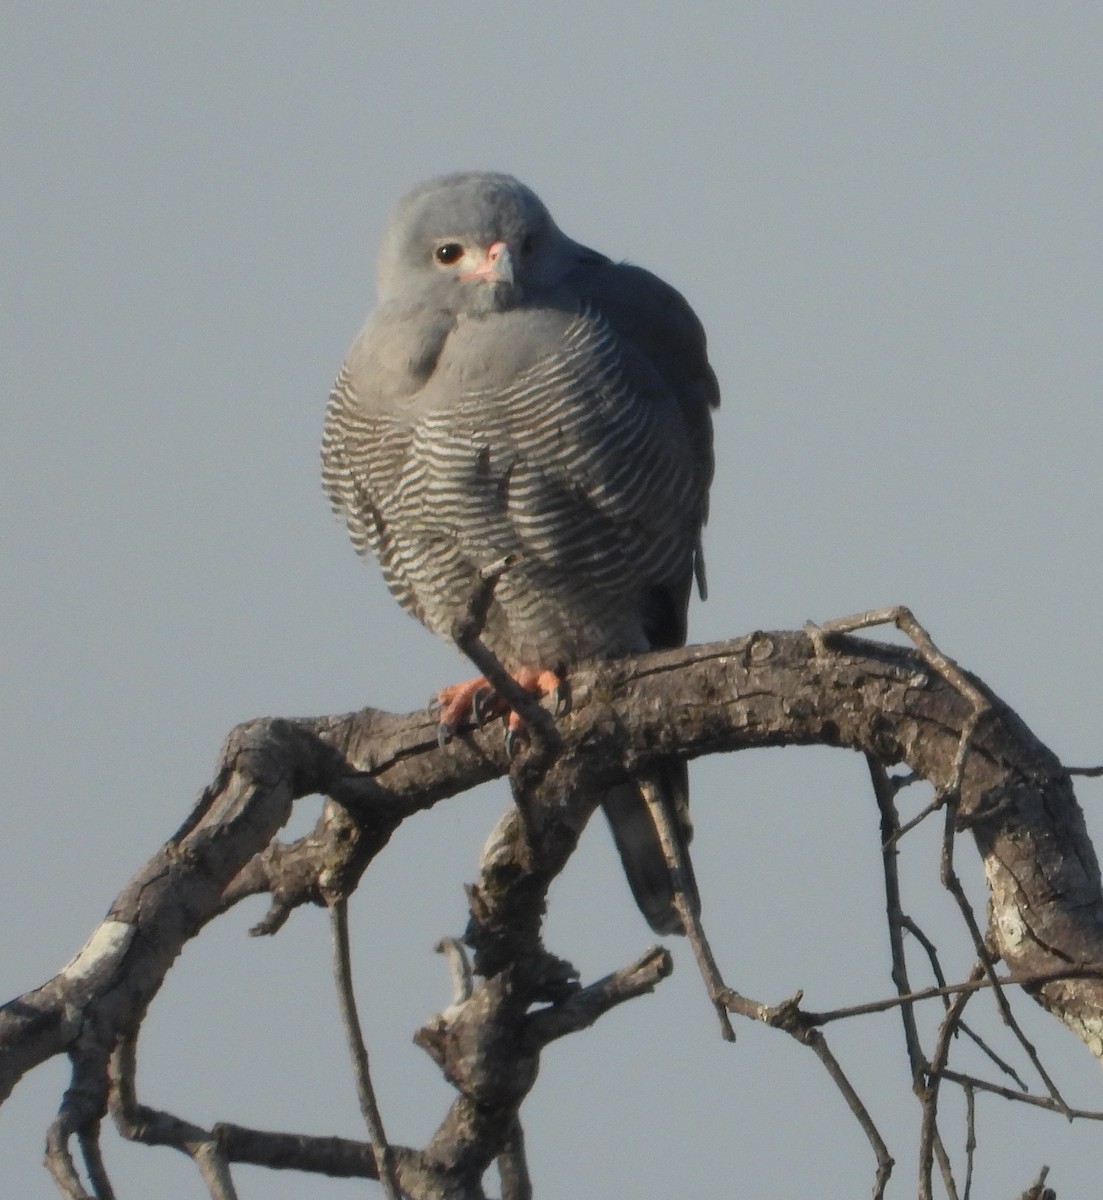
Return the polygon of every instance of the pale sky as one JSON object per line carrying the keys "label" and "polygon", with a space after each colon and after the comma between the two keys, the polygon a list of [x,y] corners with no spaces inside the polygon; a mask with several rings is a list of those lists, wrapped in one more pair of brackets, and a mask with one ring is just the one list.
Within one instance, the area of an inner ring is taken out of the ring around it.
{"label": "pale sky", "polygon": [[[712,598],[691,612],[691,638],[703,641],[907,602],[945,650],[988,682],[1067,763],[1103,761],[1103,642],[1099,630],[1103,336],[1103,8],[1086,4],[777,3],[627,4],[68,4],[7,0],[0,14],[0,253],[4,264],[0,465],[0,796],[0,994],[12,997],[51,977],[79,948],[125,881],[179,824],[232,725],[254,716],[417,708],[465,665],[397,608],[372,565],[359,562],[320,493],[317,453],[325,396],[344,352],[374,300],[374,252],[391,204],[414,182],[456,168],[509,170],[534,187],[571,237],[656,270],[685,293],[705,323],[723,394],[707,555]],[[539,1200],[608,1196],[860,1197],[872,1189],[873,1156],[817,1061],[781,1035],[743,1024],[735,1048],[721,1043],[687,946],[674,943],[675,978],[550,1051],[522,1115]],[[773,1003],[801,988],[815,1010],[890,994],[875,805],[857,756],[798,749],[710,760],[694,767],[695,856],[710,936],[731,985]],[[276,939],[248,939],[260,900],[214,924],[187,950],[154,1003],[140,1044],[140,1097],[190,1120],[362,1136],[335,1013],[325,915],[299,911]],[[451,1095],[411,1034],[449,999],[435,940],[464,927],[463,885],[508,794],[503,782],[411,820],[368,873],[351,909],[360,1000],[387,1129],[396,1142],[424,1142]],[[546,942],[591,981],[640,954],[654,939],[633,905],[602,821],[595,821],[553,895]],[[1097,1195],[1100,1130],[981,1100],[977,1196],[1017,1196],[1046,1162],[1061,1199]],[[897,1019],[831,1028],[828,1039],[879,1121],[899,1164],[890,1196],[913,1196],[918,1119]],[[30,1075],[0,1112],[0,1192],[30,1200],[56,1195],[39,1159],[67,1074],[60,1059]],[[922,830],[907,849],[904,900],[960,977],[973,955],[937,882],[937,830]],[[192,1166],[177,1153],[129,1147],[108,1134],[105,1154],[120,1195],[179,1200],[203,1194]],[[1024,997],[1016,1009],[1072,1103],[1103,1109],[1103,1081],[1085,1049]],[[369,1196],[376,1186],[240,1169],[241,1200]],[[984,918],[983,876],[966,840],[957,861]],[[1103,785],[1078,787],[1098,844]],[[977,1001],[975,1018],[1007,1057],[1022,1057]],[[960,1164],[964,1134],[949,1104],[944,1133]],[[292,832],[311,824],[318,803],[305,803]]]}

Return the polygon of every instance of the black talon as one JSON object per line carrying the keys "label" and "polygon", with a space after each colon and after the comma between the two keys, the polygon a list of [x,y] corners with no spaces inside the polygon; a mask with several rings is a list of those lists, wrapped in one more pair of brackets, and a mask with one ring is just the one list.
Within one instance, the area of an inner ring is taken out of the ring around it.
{"label": "black talon", "polygon": [[554,715],[558,718],[569,713],[571,709],[571,697],[569,688],[564,680],[559,680],[552,693]]}
{"label": "black talon", "polygon": [[454,734],[454,729],[445,722],[440,722],[437,727],[437,739],[438,747],[443,751]]}
{"label": "black talon", "polygon": [[505,747],[508,759],[511,761],[515,758],[519,750],[521,742],[526,739],[525,731],[516,729],[507,725],[505,737]]}
{"label": "black talon", "polygon": [[426,706],[426,712],[429,717],[434,717],[439,713],[442,707],[442,702],[438,696],[433,696],[428,702]]}
{"label": "black talon", "polygon": [[492,688],[484,687],[477,690],[472,697],[471,706],[471,712],[475,724],[480,727],[485,724],[490,715],[488,706],[493,701],[495,694]]}

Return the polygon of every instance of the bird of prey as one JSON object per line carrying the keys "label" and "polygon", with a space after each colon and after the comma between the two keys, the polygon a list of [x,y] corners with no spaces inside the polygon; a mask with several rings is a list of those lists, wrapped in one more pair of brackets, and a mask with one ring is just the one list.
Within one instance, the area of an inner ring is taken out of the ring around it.
{"label": "bird of prey", "polygon": [[[480,587],[481,570],[507,557],[514,563],[494,587],[481,637],[521,685],[544,696],[571,665],[685,644],[687,605],[695,579],[705,595],[700,539],[713,469],[711,411],[719,397],[700,322],[678,291],[642,268],[613,261],[564,235],[534,192],[507,174],[469,172],[432,179],[399,201],[383,240],[378,269],[379,302],[348,354],[328,401],[322,450],[324,487],[359,553],[373,553],[398,603],[445,639]],[[683,932],[673,901],[673,881],[638,785],[628,780],[604,795],[603,804],[637,904],[656,932]],[[663,760],[655,777],[681,841],[689,902],[700,909],[686,848],[690,834],[685,763]],[[483,679],[442,691],[440,721],[447,736],[479,711]]]}

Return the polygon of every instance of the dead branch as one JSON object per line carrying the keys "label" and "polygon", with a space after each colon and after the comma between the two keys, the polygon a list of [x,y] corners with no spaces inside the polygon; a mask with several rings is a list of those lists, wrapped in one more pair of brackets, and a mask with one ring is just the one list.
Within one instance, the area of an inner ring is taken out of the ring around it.
{"label": "dead branch", "polygon": [[[548,954],[539,942],[547,887],[566,862],[605,787],[659,756],[690,757],[762,746],[821,744],[862,752],[880,770],[900,763],[935,786],[954,833],[969,831],[982,855],[991,901],[987,935],[975,930],[985,987],[1021,986],[1103,1058],[1103,898],[1098,867],[1066,769],[987,688],[929,645],[907,650],[840,635],[834,623],[809,632],[758,633],[728,642],[624,660],[577,671],[569,681],[572,709],[554,724],[557,754],[526,752],[511,764],[499,728],[476,729],[439,747],[435,720],[423,713],[396,715],[368,709],[335,717],[256,720],[231,731],[214,777],[181,828],[126,885],[88,944],[58,976],[0,1009],[0,1100],[33,1067],[63,1050],[73,1058],[73,1079],[50,1137],[51,1166],[65,1195],[85,1197],[69,1148],[75,1135],[98,1194],[110,1189],[97,1148],[98,1123],[109,1107],[125,1134],[177,1144],[196,1159],[213,1194],[232,1195],[228,1165],[240,1161],[378,1178],[374,1154],[360,1143],[217,1126],[209,1130],[138,1105],[132,1091],[134,1048],[143,1017],[184,944],[245,896],[268,892],[273,906],[258,932],[273,934],[300,903],[331,904],[348,894],[403,820],[487,779],[508,774],[526,819],[511,811],[499,824],[470,892],[473,975],[456,1001],[418,1037],[457,1090],[457,1098],[425,1148],[391,1147],[402,1192],[412,1197],[481,1197],[481,1176],[497,1157],[510,1195],[530,1195],[518,1114],[549,1041],[586,1026],[615,1004],[654,987],[670,968],[662,953],[582,988],[572,967]],[[727,992],[727,1008],[782,1027],[815,1048],[845,1093],[849,1086],[809,1015],[794,1002],[771,1006]],[[288,845],[274,841],[296,798],[317,793],[331,798],[311,835]],[[986,1088],[950,1070],[942,1053],[924,1057],[908,1037],[914,1074]],[[906,1016],[918,1000],[894,945],[895,1001]],[[929,994],[956,997],[943,1028],[947,1043],[971,988],[945,984]],[[886,865],[904,834],[881,797]],[[863,1125],[877,1152],[880,1192],[892,1163],[870,1120]],[[945,1158],[931,1115],[928,1134],[934,1155]],[[889,909],[900,910],[888,871]],[[1009,969],[1002,979],[993,972],[997,955]]]}

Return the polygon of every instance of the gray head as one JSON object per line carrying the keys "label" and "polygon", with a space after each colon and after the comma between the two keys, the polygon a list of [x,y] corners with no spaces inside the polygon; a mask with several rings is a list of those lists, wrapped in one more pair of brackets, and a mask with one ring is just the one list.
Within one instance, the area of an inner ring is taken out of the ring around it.
{"label": "gray head", "polygon": [[511,306],[527,291],[556,285],[578,259],[581,248],[560,232],[542,202],[531,190],[509,175],[485,172],[469,172],[440,177],[419,185],[398,202],[383,240],[378,273],[380,300],[426,303],[453,311],[484,311]]}

